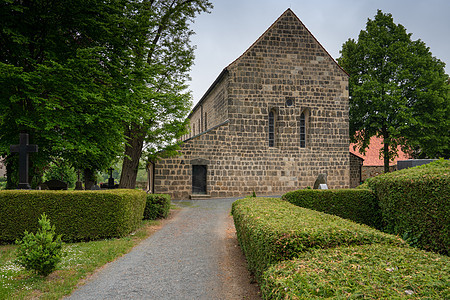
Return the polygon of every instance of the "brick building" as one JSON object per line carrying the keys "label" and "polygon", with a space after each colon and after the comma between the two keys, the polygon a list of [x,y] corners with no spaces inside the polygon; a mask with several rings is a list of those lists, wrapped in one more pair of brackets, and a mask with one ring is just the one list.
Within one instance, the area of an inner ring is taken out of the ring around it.
{"label": "brick building", "polygon": [[[381,137],[371,136],[369,145],[364,154],[360,154],[358,144],[350,144],[349,149],[350,153],[363,159],[363,163],[361,171],[361,181],[365,181],[367,179],[384,173],[384,160],[381,156],[379,151],[383,149],[383,140]],[[391,172],[397,170],[397,161],[411,159],[411,156],[404,152],[402,150],[400,146],[397,146],[397,153],[399,155],[389,162],[390,170]]]}
{"label": "brick building", "polygon": [[218,197],[250,195],[254,190],[257,195],[279,195],[285,192],[313,185],[318,173],[326,173],[329,188],[346,188],[350,186],[350,166],[348,118],[348,76],[289,8],[275,22],[250,48],[223,70],[189,115],[191,130],[181,147],[180,156],[160,160],[151,167],[150,191],[156,193],[169,193],[175,199],[184,199],[190,197]]}

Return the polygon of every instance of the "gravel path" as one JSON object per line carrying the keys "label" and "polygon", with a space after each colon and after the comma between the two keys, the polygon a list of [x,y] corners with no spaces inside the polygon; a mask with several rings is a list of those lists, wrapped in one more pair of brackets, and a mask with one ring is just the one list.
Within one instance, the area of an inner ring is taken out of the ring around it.
{"label": "gravel path", "polygon": [[107,265],[92,277],[89,282],[77,289],[68,299],[223,299],[259,299],[258,291],[256,284],[250,284],[251,278],[245,268],[245,261],[236,242],[232,220],[230,216],[231,203],[237,199],[215,199],[211,200],[173,201],[183,208],[166,225],[127,254],[116,261]]}

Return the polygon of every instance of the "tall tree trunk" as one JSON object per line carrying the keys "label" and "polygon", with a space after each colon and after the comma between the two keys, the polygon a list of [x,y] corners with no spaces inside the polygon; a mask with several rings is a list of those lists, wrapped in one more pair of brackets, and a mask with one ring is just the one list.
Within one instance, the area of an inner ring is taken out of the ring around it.
{"label": "tall tree trunk", "polygon": [[127,143],[125,147],[125,156],[123,161],[121,177],[120,178],[119,188],[130,189],[134,189],[136,185],[136,181],[140,159],[142,154],[144,138],[144,134],[142,133],[142,129],[137,125],[131,125],[131,127],[128,127],[126,131]]}
{"label": "tall tree trunk", "polygon": [[383,149],[384,167],[384,173],[389,173],[390,169],[389,168],[390,155],[389,154],[389,141],[388,143],[389,134],[386,128],[384,128],[382,129],[383,139]]}

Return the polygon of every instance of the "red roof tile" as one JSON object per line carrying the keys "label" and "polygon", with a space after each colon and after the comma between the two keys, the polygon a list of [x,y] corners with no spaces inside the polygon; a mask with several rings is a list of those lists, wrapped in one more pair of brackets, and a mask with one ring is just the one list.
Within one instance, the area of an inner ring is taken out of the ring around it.
{"label": "red roof tile", "polygon": [[[383,157],[380,157],[380,151],[383,147],[382,137],[380,138],[373,136],[370,141],[369,147],[366,150],[366,154],[361,154],[357,146],[355,151],[353,147],[357,144],[350,144],[349,148],[350,152],[364,159],[363,166],[383,166],[384,164]],[[410,156],[403,152],[398,146],[398,156],[392,161],[390,161],[390,165],[396,165],[398,160],[405,160],[410,158]]]}

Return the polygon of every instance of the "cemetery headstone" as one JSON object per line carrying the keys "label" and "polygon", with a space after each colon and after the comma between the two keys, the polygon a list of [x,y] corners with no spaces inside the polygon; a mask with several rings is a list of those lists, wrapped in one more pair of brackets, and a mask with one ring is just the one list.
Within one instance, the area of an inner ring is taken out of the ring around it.
{"label": "cemetery headstone", "polygon": [[80,175],[81,171],[79,169],[77,172],[77,180],[75,188],[75,190],[83,190],[83,188],[82,183],[80,179]]}
{"label": "cemetery headstone", "polygon": [[97,185],[96,181],[94,185],[92,185],[91,190],[100,190],[101,189],[99,185]]}
{"label": "cemetery headstone", "polygon": [[38,146],[36,145],[29,144],[29,135],[26,133],[20,133],[20,140],[18,145],[11,145],[9,150],[13,153],[19,153],[19,182],[18,189],[32,189],[28,182],[28,176],[29,164],[28,157],[29,153],[34,153],[38,152]]}
{"label": "cemetery headstone", "polygon": [[110,177],[108,179],[108,189],[112,189],[115,188],[114,181],[114,177],[113,179],[112,173],[114,169],[113,168],[109,168],[108,170],[110,173]]}
{"label": "cemetery headstone", "polygon": [[326,186],[327,182],[327,175],[323,173],[320,173],[317,178],[314,184],[313,189],[319,189],[320,185],[321,184],[325,184]]}
{"label": "cemetery headstone", "polygon": [[43,184],[47,186],[49,190],[67,190],[68,188],[68,184],[65,182],[58,180],[53,179],[45,182]]}

